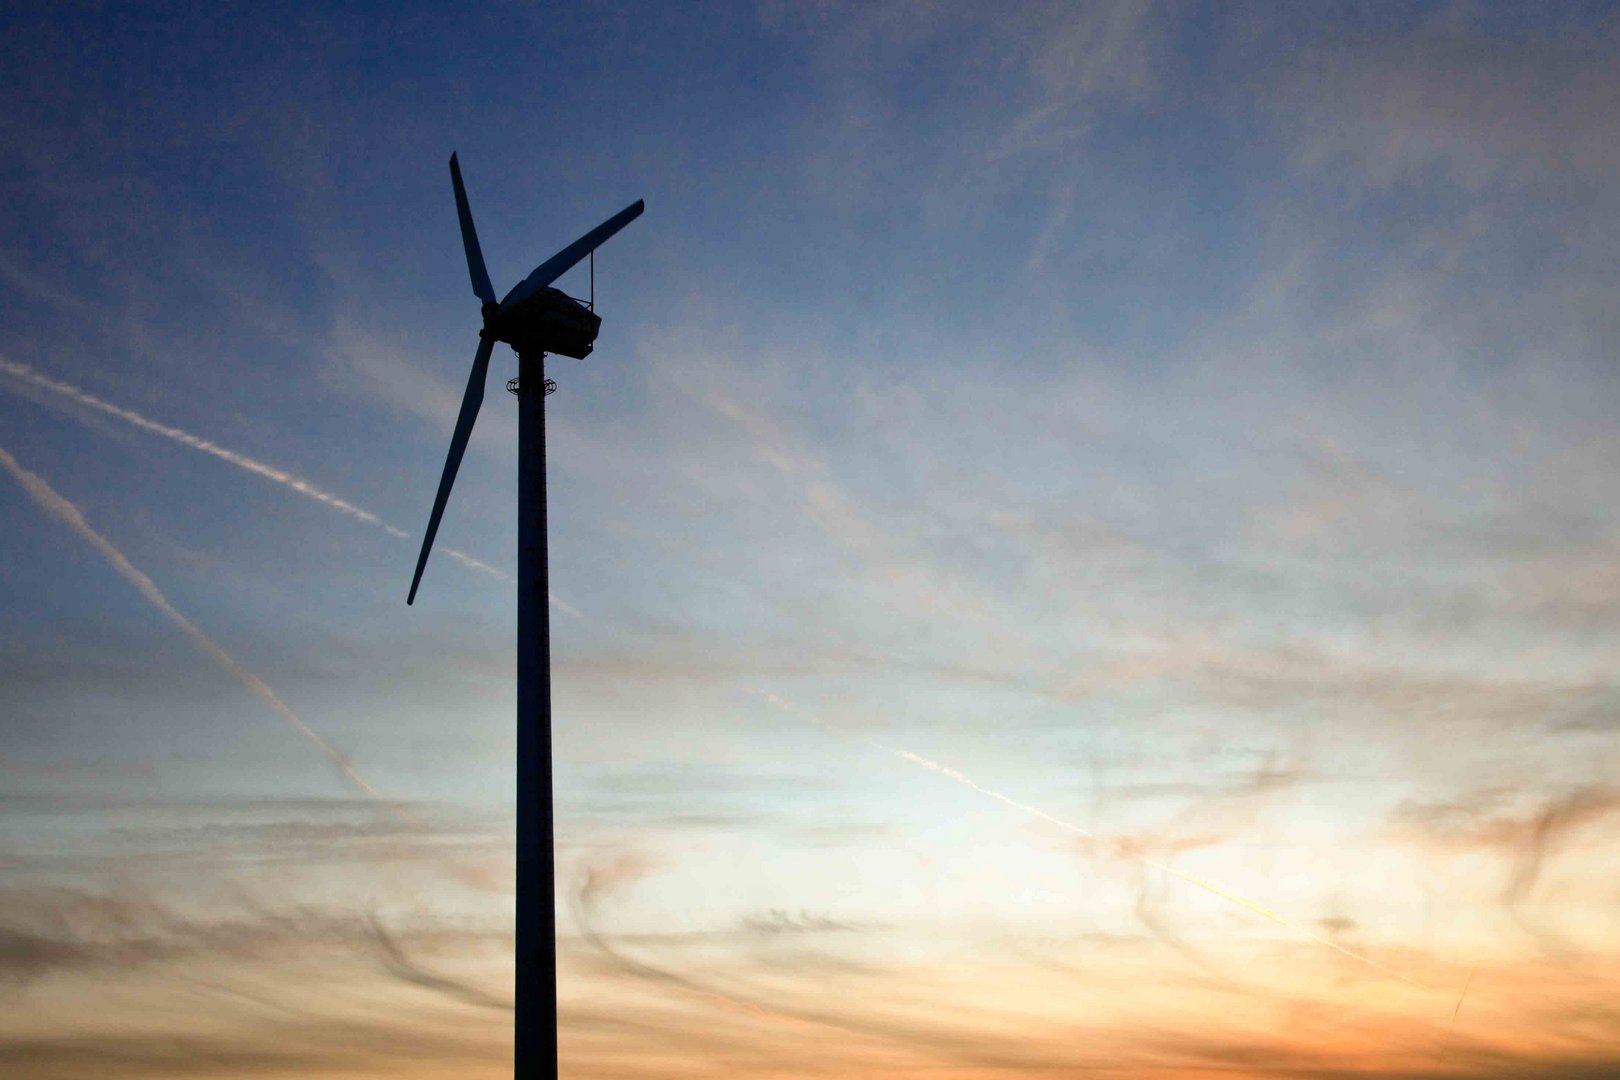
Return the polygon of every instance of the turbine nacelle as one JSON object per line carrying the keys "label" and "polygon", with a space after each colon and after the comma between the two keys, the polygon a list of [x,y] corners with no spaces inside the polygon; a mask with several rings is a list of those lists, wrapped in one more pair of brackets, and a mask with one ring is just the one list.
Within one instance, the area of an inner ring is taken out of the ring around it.
{"label": "turbine nacelle", "polygon": [[483,399],[489,361],[495,342],[507,342],[521,355],[551,352],[581,359],[589,355],[602,322],[590,307],[549,286],[644,211],[644,201],[638,200],[545,261],[497,302],[485,265],[456,156],[452,154],[450,166],[460,228],[473,291],[482,302],[482,326],[473,363],[406,603],[413,603],[451,489]]}
{"label": "turbine nacelle", "polygon": [[555,288],[543,287],[503,314],[498,304],[484,304],[484,325],[479,337],[508,343],[519,355],[535,351],[558,354],[581,360],[590,355],[602,321],[589,306]]}

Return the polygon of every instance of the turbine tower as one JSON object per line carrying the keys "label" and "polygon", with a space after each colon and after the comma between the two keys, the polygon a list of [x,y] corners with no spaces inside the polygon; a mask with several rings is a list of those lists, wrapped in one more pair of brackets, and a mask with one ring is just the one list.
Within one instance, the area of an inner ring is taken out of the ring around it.
{"label": "turbine tower", "polygon": [[554,386],[544,375],[544,359],[548,351],[582,359],[591,352],[602,320],[594,313],[594,267],[591,303],[583,303],[549,286],[599,246],[644,212],[644,201],[638,200],[548,259],[497,302],[482,256],[456,155],[452,154],[450,166],[459,221],[473,291],[482,303],[480,337],[406,603],[413,603],[445,507],[483,399],[490,357],[496,341],[509,343],[519,357],[519,378],[507,384],[518,397],[519,423],[517,640],[516,899],[514,1067],[515,1080],[544,1080],[557,1076],[555,920],[544,399]]}

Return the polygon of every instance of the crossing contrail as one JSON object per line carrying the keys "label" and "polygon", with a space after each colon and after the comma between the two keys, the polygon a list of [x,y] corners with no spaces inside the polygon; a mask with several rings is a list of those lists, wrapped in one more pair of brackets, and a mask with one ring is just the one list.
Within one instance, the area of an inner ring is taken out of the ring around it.
{"label": "crossing contrail", "polygon": [[172,606],[153,581],[136,567],[107,539],[90,526],[77,506],[58,493],[41,477],[21,466],[9,452],[0,447],[0,463],[40,508],[70,527],[89,543],[156,608],[190,639],[195,647],[266,704],[325,755],[351,785],[368,796],[383,801],[388,801],[352,768],[344,756],[296,715],[262,679],[244,667]]}
{"label": "crossing contrail", "polygon": [[[1212,882],[1169,865],[1051,814],[1034,806],[1020,802],[998,791],[982,786],[960,771],[910,751],[895,748],[865,736],[855,736],[868,745],[951,780],[956,783],[1067,832],[1111,848],[1119,855],[1130,858],[1175,877],[1250,911],[1296,934],[1340,953],[1386,975],[1425,990],[1432,989],[1425,984],[1390,969],[1365,956],[1318,934],[1249,899]],[[804,712],[774,693],[766,692],[761,696],[779,709],[805,718],[825,730],[847,735],[816,717]]]}
{"label": "crossing contrail", "polygon": [[[380,530],[397,539],[411,540],[411,534],[368,510],[324,489],[302,477],[222,446],[210,440],[151,419],[135,411],[107,401],[68,383],[49,377],[29,366],[0,357],[0,371],[33,386],[46,390],[86,407],[121,420],[133,426],[228,463]],[[508,582],[515,580],[504,571],[462,551],[448,547],[441,550],[450,557],[471,570]],[[577,618],[580,612],[553,595],[550,604]]]}

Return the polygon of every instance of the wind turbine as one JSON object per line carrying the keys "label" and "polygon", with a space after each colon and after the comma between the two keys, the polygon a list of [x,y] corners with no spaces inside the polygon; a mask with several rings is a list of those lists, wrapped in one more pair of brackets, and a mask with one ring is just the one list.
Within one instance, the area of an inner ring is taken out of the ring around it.
{"label": "wind turbine", "polygon": [[[591,352],[601,321],[594,311],[594,250],[644,212],[644,201],[636,201],[548,259],[497,302],[481,252],[456,155],[452,154],[450,165],[460,227],[473,290],[482,303],[482,329],[407,600],[413,603],[440,521],[483,399],[490,357],[496,341],[509,343],[519,357],[519,378],[507,385],[519,398],[517,704],[517,808],[514,1069],[515,1080],[539,1080],[557,1075],[555,923],[544,398],[554,386],[543,374],[547,351],[582,359]],[[589,255],[593,258],[592,302],[586,305],[549,285]]]}

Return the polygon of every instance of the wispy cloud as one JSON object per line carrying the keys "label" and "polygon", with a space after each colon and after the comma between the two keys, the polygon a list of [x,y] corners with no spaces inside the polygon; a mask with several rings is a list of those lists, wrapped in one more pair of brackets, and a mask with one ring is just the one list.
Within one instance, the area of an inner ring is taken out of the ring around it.
{"label": "wispy cloud", "polygon": [[1165,31],[1164,6],[1151,0],[1107,0],[1094,4],[1025,10],[1015,24],[1021,33],[1025,67],[1033,89],[1032,99],[1006,126],[1005,132],[989,153],[991,160],[1022,152],[1067,149],[1090,132],[1099,113],[1108,107],[1141,103],[1162,91]]}
{"label": "wispy cloud", "polygon": [[1425,802],[1407,800],[1393,810],[1389,825],[1396,836],[1416,840],[1439,850],[1465,851],[1471,848],[1500,852],[1511,864],[1501,895],[1502,903],[1522,928],[1559,952],[1569,947],[1567,940],[1546,930],[1532,915],[1531,906],[1549,860],[1576,835],[1620,813],[1620,792],[1610,786],[1590,785],[1540,800],[1524,809],[1525,795],[1505,787],[1487,788],[1458,799]]}
{"label": "wispy cloud", "polygon": [[387,931],[374,912],[367,916],[366,923],[381,950],[384,969],[390,974],[409,984],[476,1006],[510,1012],[513,1008],[513,1003],[469,983],[427,970],[411,959],[394,935]]}
{"label": "wispy cloud", "polygon": [[1471,191],[1528,184],[1582,184],[1611,177],[1620,163],[1620,123],[1615,106],[1620,102],[1620,82],[1611,63],[1619,25],[1610,17],[1584,35],[1541,41],[1490,31],[1459,7],[1450,22],[1440,18],[1410,34],[1372,34],[1312,50],[1309,63],[1290,71],[1276,91],[1275,105],[1299,137],[1297,151],[1303,164],[1325,170],[1346,170],[1375,188],[1441,177]]}

